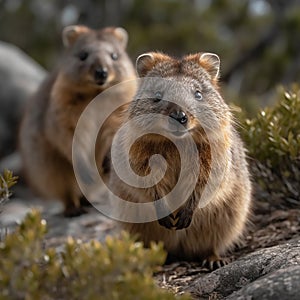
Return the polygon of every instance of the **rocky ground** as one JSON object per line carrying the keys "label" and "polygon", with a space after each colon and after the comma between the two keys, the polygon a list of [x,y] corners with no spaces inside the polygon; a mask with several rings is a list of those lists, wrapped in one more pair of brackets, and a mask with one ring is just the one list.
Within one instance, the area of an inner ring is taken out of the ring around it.
{"label": "rocky ground", "polygon": [[[252,219],[242,243],[228,254],[231,263],[221,269],[211,272],[207,269],[202,267],[200,263],[179,262],[164,266],[155,275],[157,282],[161,287],[171,290],[178,295],[188,291],[197,299],[297,299],[300,294],[299,282],[300,278],[300,208],[273,208],[268,202],[262,203],[256,200],[254,204]],[[14,196],[5,206],[5,210],[0,217],[0,227],[5,227],[11,230],[18,223],[31,208],[35,207],[41,210],[44,217],[48,224],[47,245],[60,248],[68,236],[74,237],[86,241],[93,239],[102,240],[109,234],[116,234],[117,230],[115,222],[102,215],[92,207],[88,208],[88,213],[76,218],[64,218],[62,214],[62,205],[58,202],[47,202],[35,197],[24,185],[19,185],[15,190]]]}
{"label": "rocky ground", "polygon": [[[300,291],[298,284],[300,281],[299,275],[294,275],[294,269],[288,267],[297,266],[298,269],[296,273],[300,271],[300,209],[278,209],[272,210],[266,205],[256,205],[252,218],[252,223],[248,228],[248,232],[245,236],[241,245],[237,246],[229,255],[231,263],[224,267],[213,272],[203,268],[197,263],[190,263],[182,262],[166,266],[157,275],[160,285],[170,289],[179,294],[188,290],[197,299],[290,299],[299,299]],[[271,283],[267,287],[266,283],[269,279]],[[286,278],[281,277],[284,272]]]}

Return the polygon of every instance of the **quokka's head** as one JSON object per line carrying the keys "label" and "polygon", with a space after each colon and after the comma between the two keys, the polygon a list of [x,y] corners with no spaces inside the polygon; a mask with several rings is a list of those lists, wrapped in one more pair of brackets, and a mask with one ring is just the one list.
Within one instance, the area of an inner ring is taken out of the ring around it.
{"label": "quokka's head", "polygon": [[65,27],[62,34],[63,43],[67,50],[67,54],[63,61],[65,74],[77,84],[103,89],[125,80],[135,77],[135,73],[134,68],[126,52],[126,48],[128,39],[128,35],[125,29],[118,27],[109,27],[99,30],[94,30],[85,26],[77,25]]}
{"label": "quokka's head", "polygon": [[219,93],[218,81],[220,66],[220,59],[216,54],[208,53],[199,53],[186,56],[179,60],[161,53],[152,52],[140,55],[137,59],[136,64],[137,74],[141,77],[138,90],[133,100],[129,106],[129,118],[137,128],[147,128],[148,130],[158,131],[161,135],[170,134],[174,137],[179,138],[184,138],[188,132],[194,137],[199,137],[199,135],[214,136],[220,132],[225,130],[231,124],[231,116],[229,108]]}

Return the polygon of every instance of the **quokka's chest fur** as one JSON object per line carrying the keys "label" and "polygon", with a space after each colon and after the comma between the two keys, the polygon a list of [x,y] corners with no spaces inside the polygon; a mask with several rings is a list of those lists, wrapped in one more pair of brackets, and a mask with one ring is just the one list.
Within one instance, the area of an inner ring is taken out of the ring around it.
{"label": "quokka's chest fur", "polygon": [[[207,182],[210,171],[211,161],[210,148],[208,144],[197,144],[197,148],[200,154],[199,159],[199,168],[195,174],[192,174],[193,166],[195,162],[191,160],[187,161],[191,165],[185,165],[185,169],[182,166],[181,156],[176,146],[167,139],[160,137],[159,142],[154,135],[146,135],[132,145],[129,154],[130,164],[133,171],[140,176],[146,176],[151,173],[156,183],[153,187],[145,190],[145,191],[149,196],[150,201],[161,198],[169,194],[178,182],[179,178],[181,180],[180,184],[185,187],[192,177],[196,177],[197,184],[195,186],[194,192],[199,194]],[[155,162],[152,161],[150,167],[149,162],[153,156],[158,154],[161,155],[166,164],[166,168],[162,177],[163,168],[160,159]],[[183,151],[189,152],[189,148],[183,146]],[[161,177],[161,180],[157,180]]]}

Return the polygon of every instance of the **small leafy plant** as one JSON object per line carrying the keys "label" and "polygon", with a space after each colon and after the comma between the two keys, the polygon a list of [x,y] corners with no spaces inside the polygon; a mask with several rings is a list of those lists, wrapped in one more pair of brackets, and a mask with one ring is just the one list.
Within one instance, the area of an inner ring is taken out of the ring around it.
{"label": "small leafy plant", "polygon": [[14,185],[16,184],[18,178],[17,176],[13,176],[13,174],[12,172],[8,170],[4,170],[3,174],[0,174],[0,214],[1,212],[1,207],[8,199],[11,195],[11,193],[9,189]]}
{"label": "small leafy plant", "polygon": [[264,191],[266,198],[270,198],[276,201],[288,203],[292,206],[299,206],[300,192],[300,121],[299,117],[300,113],[300,90],[298,86],[293,86],[290,91],[281,90],[279,100],[274,107],[267,108],[259,112],[255,118],[246,120],[243,125],[244,129],[242,133],[248,149],[250,158],[250,166],[254,177]]}
{"label": "small leafy plant", "polygon": [[[145,249],[141,243],[137,243],[124,232],[120,238],[107,237],[106,242],[102,244],[95,240],[85,243],[69,238],[64,245],[64,250],[60,252],[52,248],[44,247],[44,237],[47,230],[45,220],[41,220],[40,212],[32,211],[14,233],[8,235],[0,244],[0,299],[120,299],[124,300],[128,299],[175,299],[174,295],[157,287],[152,276],[157,265],[163,263],[165,255],[161,244],[152,244],[149,249]],[[189,296],[183,296],[179,299],[189,299]]]}

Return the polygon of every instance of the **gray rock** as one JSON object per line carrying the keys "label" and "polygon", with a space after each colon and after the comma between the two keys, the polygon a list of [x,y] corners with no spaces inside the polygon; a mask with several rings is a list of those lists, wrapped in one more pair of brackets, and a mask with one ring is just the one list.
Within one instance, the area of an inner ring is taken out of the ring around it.
{"label": "gray rock", "polygon": [[188,291],[197,298],[205,299],[214,295],[215,299],[296,299],[294,295],[300,295],[300,237],[284,244],[264,249],[258,250],[239,259],[230,264],[211,273],[198,278],[189,286]]}
{"label": "gray rock", "polygon": [[13,152],[16,147],[18,128],[24,106],[29,96],[36,90],[38,86],[45,77],[46,71],[32,59],[16,46],[0,41],[0,158]]}
{"label": "gray rock", "polygon": [[281,269],[271,273],[251,283],[240,290],[234,293],[230,296],[225,299],[232,300],[245,300],[249,299],[256,300],[266,300],[270,299],[287,300],[298,300],[300,297],[299,282],[300,284],[300,264],[295,266],[291,266],[287,268]]}
{"label": "gray rock", "polygon": [[14,174],[16,175],[20,175],[22,171],[22,167],[21,156],[19,152],[17,151],[13,152],[13,153],[6,156],[2,159],[0,159],[0,173],[4,173],[2,172],[6,169],[13,171]]}

